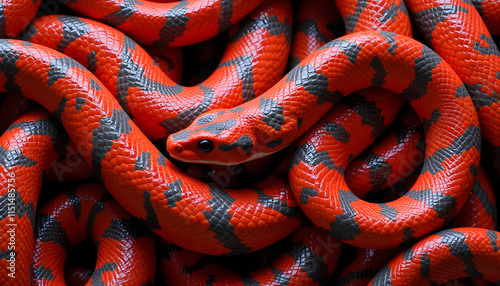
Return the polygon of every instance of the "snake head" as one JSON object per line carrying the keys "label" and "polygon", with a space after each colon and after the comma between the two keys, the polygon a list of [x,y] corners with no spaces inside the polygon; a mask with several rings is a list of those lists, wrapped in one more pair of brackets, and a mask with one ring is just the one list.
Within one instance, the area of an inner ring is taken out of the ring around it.
{"label": "snake head", "polygon": [[254,150],[255,144],[249,124],[240,124],[246,115],[241,115],[241,108],[234,108],[227,110],[215,110],[209,111],[201,115],[196,119],[186,128],[169,136],[167,140],[167,150],[171,156],[175,159],[186,162],[225,165],[232,165],[242,163],[254,159]]}

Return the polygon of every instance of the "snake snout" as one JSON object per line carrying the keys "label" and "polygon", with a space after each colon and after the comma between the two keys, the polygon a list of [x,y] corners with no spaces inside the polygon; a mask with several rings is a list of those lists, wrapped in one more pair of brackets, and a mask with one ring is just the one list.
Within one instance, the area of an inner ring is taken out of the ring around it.
{"label": "snake snout", "polygon": [[180,154],[181,153],[183,149],[181,144],[176,144],[174,148],[175,152]]}

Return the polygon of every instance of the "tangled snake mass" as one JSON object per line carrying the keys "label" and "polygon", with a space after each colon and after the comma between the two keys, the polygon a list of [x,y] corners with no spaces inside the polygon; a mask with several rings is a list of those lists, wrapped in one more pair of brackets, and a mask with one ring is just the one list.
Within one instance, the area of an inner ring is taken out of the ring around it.
{"label": "tangled snake mass", "polygon": [[0,0],[0,285],[472,285],[500,285],[500,236],[495,198],[500,192],[500,0]]}

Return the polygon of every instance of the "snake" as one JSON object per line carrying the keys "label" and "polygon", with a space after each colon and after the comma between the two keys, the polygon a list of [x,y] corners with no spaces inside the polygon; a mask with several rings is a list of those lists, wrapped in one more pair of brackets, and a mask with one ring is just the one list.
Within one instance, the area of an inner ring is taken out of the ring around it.
{"label": "snake", "polygon": [[290,47],[292,32],[291,26],[293,17],[290,2],[285,0],[272,0],[263,3],[229,32],[230,36],[225,52],[217,68],[210,77],[195,86],[185,87],[175,82],[163,73],[158,65],[154,64],[153,58],[137,43],[123,33],[107,25],[91,20],[74,16],[51,15],[37,18],[27,28],[19,38],[33,43],[37,43],[62,52],[78,61],[95,74],[101,81],[116,97],[122,106],[151,141],[164,141],[168,135],[185,127],[198,115],[206,111],[221,108],[230,108],[249,100],[261,94],[281,78],[285,69]]}
{"label": "snake", "polygon": [[[438,181],[450,174],[459,181],[452,182],[462,187],[461,193],[470,188],[478,166],[478,122],[465,89],[446,63],[425,46],[408,38],[388,32],[356,32],[329,43],[303,61],[278,83],[256,100],[232,109],[212,111],[202,115],[187,129],[170,136],[167,146],[173,157],[190,161],[229,163],[243,162],[280,150],[304,133],[335,103],[343,96],[364,87],[382,86],[402,95],[416,109],[420,119],[436,118],[425,135],[431,144],[427,144],[424,172],[417,185],[423,190],[434,188],[425,184]],[[226,212],[241,196],[230,191],[226,196],[216,187],[191,179],[171,165],[139,130],[98,79],[73,60],[35,44],[13,40],[1,40],[0,50],[3,90],[17,91],[41,103],[62,122],[74,142],[80,142],[85,158],[106,186],[131,213],[164,237],[188,248],[217,254],[226,253],[243,253],[260,248],[277,237],[253,246],[236,233],[247,231],[243,225],[260,225],[254,210],[251,218],[238,219],[236,213]],[[247,192],[267,212],[274,211],[286,218],[294,207],[291,199],[275,200],[264,184]],[[193,235],[179,235],[180,223],[182,227],[198,225],[198,233],[209,234],[200,243],[214,243],[209,247],[193,246],[201,241],[193,241]],[[189,209],[193,199],[186,195],[190,190],[200,194],[199,209]],[[409,227],[402,231],[410,239],[425,235]],[[464,203],[464,195],[452,194],[458,208]],[[459,110],[465,114],[458,122],[451,110]],[[230,223],[214,225],[215,217],[222,217]],[[346,76],[335,74],[341,67],[348,67]],[[439,189],[435,194],[448,198],[447,190]],[[290,233],[299,223],[291,224],[284,233]],[[446,168],[460,162],[453,172]],[[396,65],[396,59],[405,61],[402,67]],[[221,206],[222,211],[214,214],[215,206]],[[361,76],[362,83],[351,84]],[[285,91],[291,91],[291,97],[284,97]],[[301,104],[308,101],[314,103],[308,107]],[[359,201],[351,196],[349,204]],[[105,132],[109,135],[114,130],[114,135],[99,137]],[[139,207],[131,201],[144,202]],[[400,244],[402,239],[395,239],[394,244]],[[420,199],[426,202],[427,198],[416,195]],[[277,192],[286,196],[282,188]],[[342,208],[340,216],[348,211]],[[303,100],[293,99],[296,94]],[[211,205],[203,211],[203,205]],[[41,92],[46,98],[36,94]]]}
{"label": "snake", "polygon": [[448,62],[459,76],[468,90],[475,105],[481,125],[481,135],[483,139],[484,152],[495,170],[500,176],[500,130],[498,126],[500,119],[500,104],[498,96],[500,92],[500,53],[487,27],[472,2],[468,0],[432,1],[407,0],[406,4],[427,44],[435,50],[444,60]]}
{"label": "snake", "polygon": [[[342,243],[313,225],[309,223],[302,226],[288,237],[278,243],[279,251],[274,259],[260,267],[249,264],[239,271],[226,266],[215,257],[189,251],[167,242],[162,243],[162,252],[161,269],[167,283],[173,285],[205,285],[209,284],[218,285],[325,285],[332,274],[338,262],[342,248]],[[265,255],[269,256],[269,252],[264,249]]]}
{"label": "snake", "polygon": [[[481,228],[493,230],[497,230],[497,215],[495,195],[491,182],[485,170],[481,165],[473,188],[466,202],[459,212],[444,228],[451,228],[468,227]],[[341,270],[339,275],[335,279],[335,285],[367,285],[382,268],[387,263],[396,255],[403,250],[402,247],[387,249],[374,249],[358,248],[354,250],[354,258]],[[483,285],[485,281],[478,278],[468,278],[474,280],[476,284],[471,285]],[[462,278],[463,285],[470,285]],[[349,259],[347,255],[353,253],[348,251],[345,258]]]}
{"label": "snake", "polygon": [[160,236],[184,248],[208,254],[221,255],[231,255],[240,254],[265,247],[285,237],[299,227],[303,218],[284,176],[272,175],[263,181],[243,190],[224,190],[215,185],[205,183],[193,178],[180,170],[162,154],[131,120],[115,98],[93,74],[76,61],[52,49],[26,41],[1,39],[0,44],[0,80],[7,89],[14,89],[40,104],[52,113],[62,124],[82,156],[106,188],[125,209]]}
{"label": "snake", "polygon": [[118,284],[135,285],[152,285],[154,280],[156,265],[155,242],[152,233],[137,221],[111,197],[103,185],[94,183],[78,186],[75,190],[63,192],[51,200],[38,211],[35,223],[35,250],[33,256],[33,281],[35,285],[60,285],[65,283],[64,275],[65,263],[72,247],[87,239],[92,240],[97,247],[97,259],[94,271],[87,285],[114,285]]}
{"label": "snake", "polygon": [[69,144],[69,139],[64,130],[55,119],[51,117],[49,112],[40,108],[29,112],[17,119],[3,134],[0,138],[0,183],[1,187],[0,200],[0,225],[3,233],[9,235],[0,237],[1,245],[0,252],[1,262],[0,283],[6,285],[11,285],[12,281],[20,285],[30,284],[32,275],[32,260],[34,248],[34,232],[35,214],[44,174],[50,170],[53,163],[65,157],[65,146]]}
{"label": "snake", "polygon": [[499,232],[490,229],[469,227],[464,228],[454,228],[443,230],[428,236],[395,256],[379,271],[368,285],[438,285],[455,278],[464,277],[478,277],[497,284],[499,280],[500,253],[498,250]]}

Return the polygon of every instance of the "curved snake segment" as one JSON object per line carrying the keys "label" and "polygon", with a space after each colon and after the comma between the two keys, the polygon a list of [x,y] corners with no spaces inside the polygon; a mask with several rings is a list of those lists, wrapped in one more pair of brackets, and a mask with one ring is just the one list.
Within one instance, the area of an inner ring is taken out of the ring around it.
{"label": "curved snake segment", "polygon": [[80,15],[98,20],[118,28],[139,43],[158,46],[182,46],[196,43],[210,38],[226,30],[239,21],[264,1],[260,0],[236,0],[232,1],[212,0],[200,0],[178,1],[170,3],[157,3],[149,1],[126,0],[122,1],[112,0],[88,0],[70,1],[64,0],[66,4]]}
{"label": "curved snake segment", "polygon": [[341,252],[342,244],[329,236],[316,227],[307,225],[300,228],[283,241],[278,242],[282,246],[279,254],[270,264],[256,270],[240,273],[224,267],[211,257],[184,250],[175,245],[167,243],[163,245],[162,268],[163,273],[168,283],[174,285],[203,285],[209,281],[218,285],[325,285],[335,268]]}
{"label": "curved snake segment", "polygon": [[410,285],[424,285],[441,284],[451,279],[459,277],[479,277],[495,283],[500,280],[500,252],[498,251],[499,237],[498,231],[480,228],[453,228],[436,233],[421,240],[411,247],[396,256],[378,272],[369,285]]}
{"label": "curved snake segment", "polygon": [[[229,43],[218,67],[210,77],[197,86],[185,87],[177,84],[169,78],[153,63],[153,59],[137,44],[122,33],[106,25],[87,19],[70,16],[47,16],[36,19],[23,34],[22,38],[60,51],[74,58],[94,73],[116,97],[122,106],[146,135],[153,141],[165,140],[168,135],[185,127],[197,116],[206,111],[219,108],[230,108],[249,100],[261,94],[282,77],[290,49],[292,13],[290,3],[283,0],[272,0],[264,3],[251,13],[247,19],[231,30]],[[228,72],[235,76],[227,77]]]}
{"label": "curved snake segment", "polygon": [[195,251],[213,254],[239,254],[264,247],[286,236],[299,226],[299,212],[293,197],[283,179],[273,176],[261,183],[244,191],[224,191],[214,185],[208,185],[192,178],[179,170],[161,154],[130,119],[106,88],[102,86],[97,78],[75,61],[51,49],[27,42],[2,39],[0,43],[0,80],[6,87],[19,89],[26,96],[38,102],[53,113],[62,123],[73,141],[80,143],[82,155],[106,187],[127,210],[159,235],[176,244]]}
{"label": "curved snake segment", "polygon": [[2,0],[0,3],[0,38],[13,38],[17,36],[30,22],[35,16],[41,3],[41,0]]}
{"label": "curved snake segment", "polygon": [[[421,166],[424,157],[425,145],[423,138],[422,124],[413,110],[406,108],[401,111],[399,116],[389,133],[375,145],[366,150],[355,159],[346,167],[345,178],[350,190],[357,196],[361,198],[367,195],[371,195],[387,188],[391,188],[394,184],[411,174]],[[432,121],[428,121],[430,125]]]}
{"label": "curved snake segment", "polygon": [[50,201],[38,212],[36,222],[34,261],[33,266],[33,282],[37,285],[58,285],[65,284],[64,275],[65,263],[72,247],[86,239],[92,239],[97,249],[97,259],[94,271],[89,281],[90,285],[114,285],[118,284],[131,285],[152,285],[155,273],[156,264],[155,243],[152,234],[148,231],[112,198],[103,186],[99,184],[80,185],[75,191],[69,191],[59,195]]}
{"label": "curved snake segment", "polygon": [[452,0],[448,1],[422,1],[410,0],[406,2],[417,25],[428,44],[455,70],[467,88],[475,104],[481,126],[481,135],[484,140],[484,150],[496,171],[500,175],[500,130],[497,126],[500,122],[500,105],[498,95],[500,91],[500,53],[479,13],[469,1]]}
{"label": "curved snake segment", "polygon": [[[7,129],[0,138],[0,183],[1,187],[0,200],[0,227],[3,233],[0,238],[1,276],[0,282],[8,286],[12,281],[10,274],[14,275],[15,281],[21,285],[30,284],[32,257],[34,248],[33,235],[33,225],[35,221],[35,214],[40,190],[42,186],[42,179],[44,175],[58,159],[64,158],[64,148],[69,142],[68,138],[63,129],[50,115],[47,111],[38,108],[22,116]],[[13,257],[15,268],[9,268]],[[14,237],[13,242],[10,237]]]}

